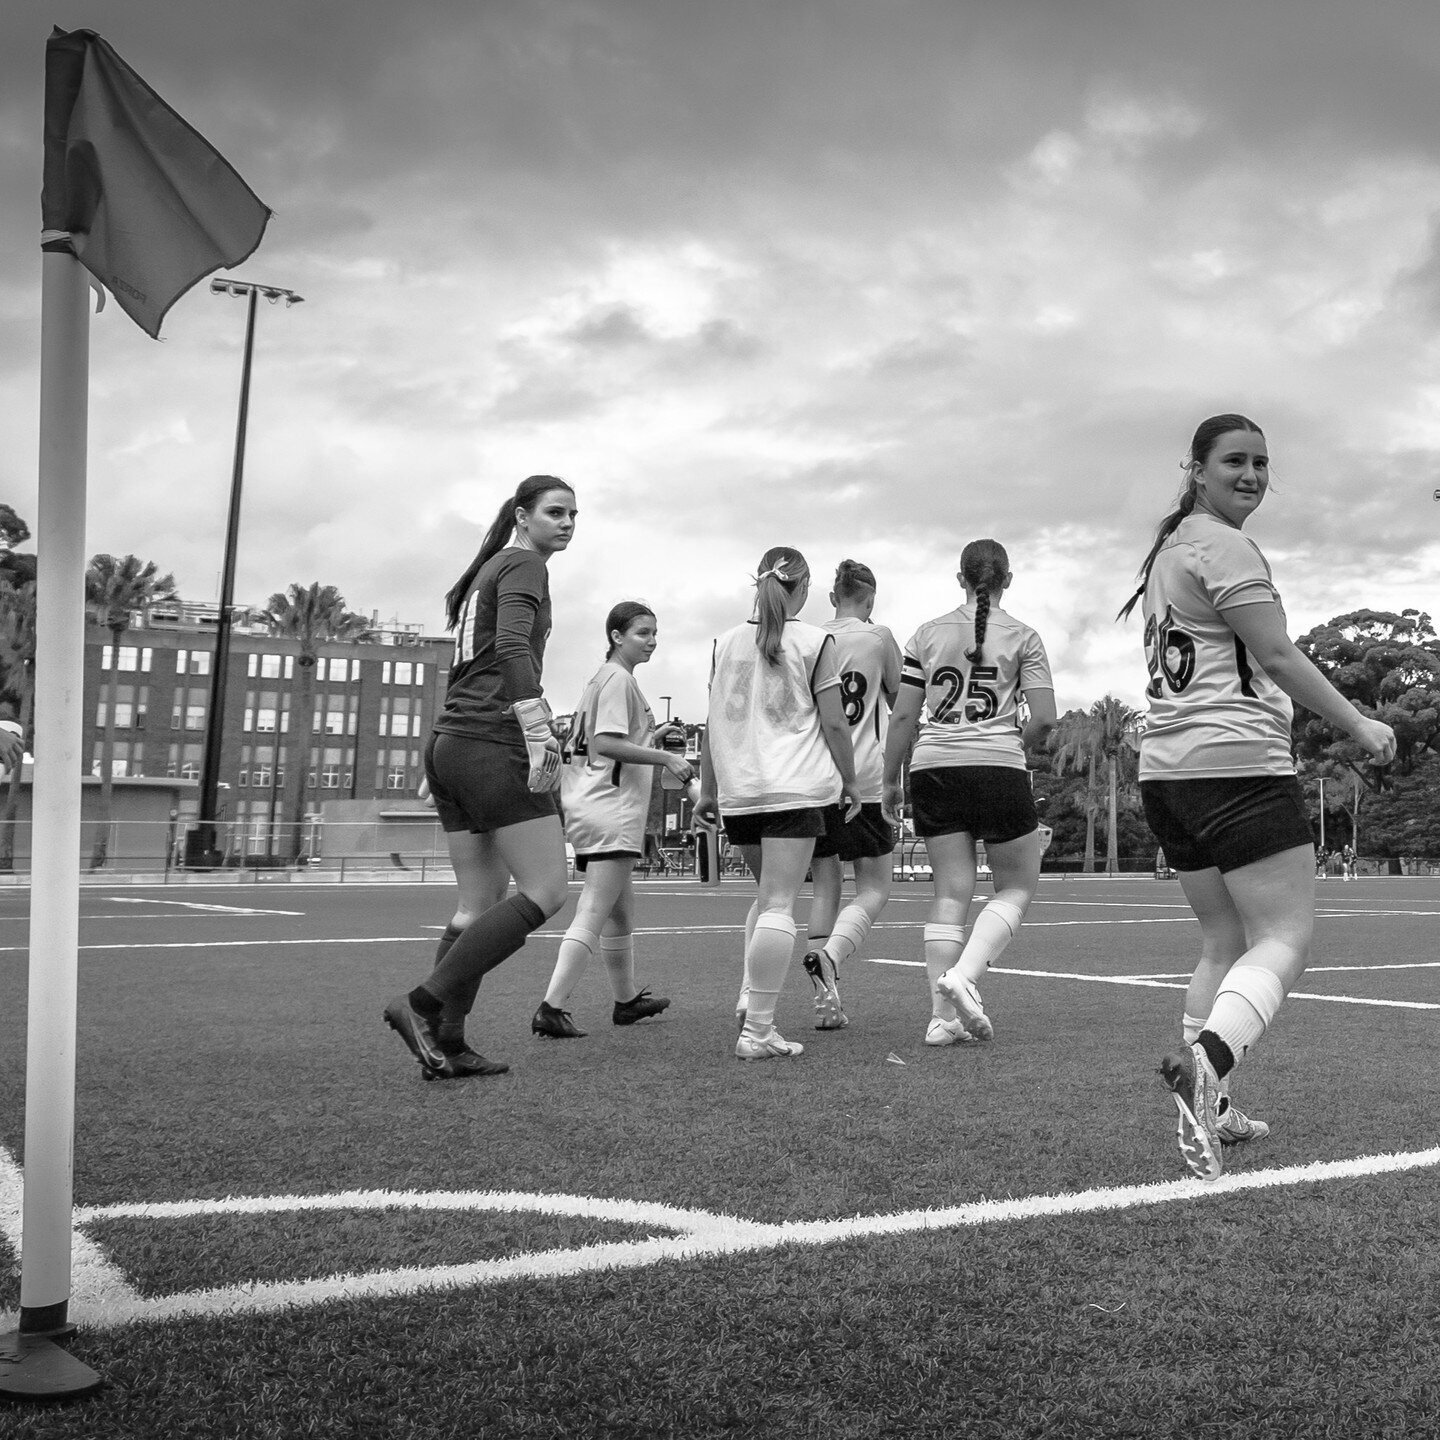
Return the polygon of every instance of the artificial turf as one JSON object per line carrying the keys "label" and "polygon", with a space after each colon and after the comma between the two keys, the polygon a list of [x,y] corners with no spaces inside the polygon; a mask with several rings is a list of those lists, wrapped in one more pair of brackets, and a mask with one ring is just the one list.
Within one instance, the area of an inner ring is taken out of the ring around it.
{"label": "artificial turf", "polygon": [[[88,890],[82,943],[138,947],[82,952],[76,1193],[79,1205],[356,1190],[511,1190],[660,1202],[766,1222],[807,1221],[1169,1180],[1179,1175],[1171,1103],[1150,1072],[1177,1029],[1182,991],[1045,978],[1050,974],[1184,974],[1196,938],[1172,883],[1046,881],[1028,926],[984,987],[995,1044],[927,1050],[924,971],[857,962],[846,975],[848,1031],[813,1033],[805,977],[794,967],[779,1019],[808,1049],[800,1061],[742,1065],[732,1057],[737,931],[749,901],[739,882],[717,894],[668,885],[643,894],[637,960],[642,982],[675,999],[661,1020],[613,1028],[602,966],[571,1003],[586,1040],[542,1043],[526,1033],[555,953],[541,937],[484,982],[475,1039],[514,1068],[500,1079],[427,1086],[378,1016],[386,997],[422,974],[449,897],[435,886],[338,893],[284,886],[285,917],[201,912],[154,924]],[[861,1239],[257,1315],[81,1330],[72,1351],[106,1376],[100,1396],[70,1408],[0,1411],[0,1430],[17,1436],[702,1435],[1411,1435],[1439,1429],[1440,1339],[1433,1169],[1192,1198],[1146,1208]],[[96,1221],[86,1229],[142,1294],[482,1259],[659,1232],[573,1217],[395,1210]],[[1295,999],[1239,1076],[1236,1097],[1275,1132],[1234,1161],[1244,1171],[1435,1146],[1434,1011]],[[1357,882],[1320,922],[1309,993],[1435,1004],[1434,969],[1325,971],[1325,965],[1427,964],[1440,886],[1419,880]],[[0,1084],[0,1143],[20,1151],[24,972],[19,952],[0,949]],[[928,889],[902,887],[869,953],[915,960]],[[14,1267],[0,1263],[0,1306],[19,1299]],[[0,920],[0,944],[16,944],[15,905]]]}

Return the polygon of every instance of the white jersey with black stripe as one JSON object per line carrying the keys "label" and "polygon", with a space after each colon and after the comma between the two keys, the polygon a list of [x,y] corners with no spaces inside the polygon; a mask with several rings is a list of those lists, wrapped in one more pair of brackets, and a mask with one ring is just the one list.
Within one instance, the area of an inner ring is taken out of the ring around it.
{"label": "white jersey with black stripe", "polygon": [[1054,689],[1044,644],[1033,629],[994,605],[990,610],[980,659],[973,663],[964,653],[974,648],[975,605],[966,604],[921,626],[905,647],[901,682],[924,689],[926,712],[910,762],[912,770],[982,765],[1027,768],[1020,734],[1019,703],[1026,690]]}
{"label": "white jersey with black stripe", "polygon": [[646,822],[656,767],[612,761],[593,752],[594,736],[607,735],[649,748],[654,734],[654,717],[632,673],[611,660],[601,667],[585,686],[566,744],[566,763],[562,770],[561,798],[566,835],[577,855],[620,853],[643,854]]}
{"label": "white jersey with black stripe", "polygon": [[826,621],[822,627],[834,636],[841,698],[846,719],[850,724],[859,799],[865,803],[878,803],[882,800],[885,738],[888,731],[889,705],[897,691],[901,665],[900,648],[887,627],[851,615]]}
{"label": "white jersey with black stripe", "polygon": [[1144,592],[1145,650],[1150,676],[1147,720],[1141,743],[1140,779],[1207,778],[1294,774],[1291,739],[1293,706],[1283,690],[1255,663],[1224,617],[1227,611],[1249,605],[1271,603],[1285,613],[1267,561],[1255,543],[1237,529],[1201,511],[1183,519],[1156,555]]}

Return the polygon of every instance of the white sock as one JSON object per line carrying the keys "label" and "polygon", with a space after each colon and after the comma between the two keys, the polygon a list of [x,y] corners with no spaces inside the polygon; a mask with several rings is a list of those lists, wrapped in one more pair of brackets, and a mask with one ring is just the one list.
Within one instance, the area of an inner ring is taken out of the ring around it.
{"label": "white sock", "polygon": [[937,1018],[953,1021],[957,1018],[953,1003],[941,995],[936,988],[936,982],[958,959],[965,944],[966,927],[932,922],[924,926],[924,948],[926,968],[932,999],[932,1015]]}
{"label": "white sock", "polygon": [[1184,1043],[1188,1046],[1193,1046],[1198,1040],[1200,1032],[1205,1026],[1205,1019],[1195,1017],[1187,1012],[1182,1015],[1182,1032]]}
{"label": "white sock", "polygon": [[848,960],[863,944],[871,925],[871,920],[867,911],[857,903],[845,907],[836,918],[831,933],[824,946],[824,950],[838,970],[839,965]]}
{"label": "white sock", "polygon": [[601,936],[600,947],[607,969],[615,1000],[621,1004],[633,999],[640,992],[634,974],[633,936],[628,934],[621,936]]}
{"label": "white sock", "polygon": [[[759,914],[759,903],[757,898],[752,904],[747,914],[744,930],[745,940],[745,952],[748,953]],[[748,985],[746,980],[742,977],[742,984],[736,1006],[737,1014],[746,1010],[748,1001]]]}
{"label": "white sock", "polygon": [[745,1033],[753,1038],[764,1038],[773,1027],[775,1010],[791,960],[797,928],[793,919],[788,915],[767,912],[758,916],[752,938],[746,952],[746,1012]]}
{"label": "white sock", "polygon": [[550,983],[545,996],[546,1003],[557,1008],[562,1008],[600,944],[596,933],[572,925],[563,937]]}
{"label": "white sock", "polygon": [[972,984],[978,982],[993,961],[999,957],[1017,933],[1023,919],[1023,911],[1011,902],[997,898],[990,901],[970,926],[970,936],[958,963],[961,972]]}
{"label": "white sock", "polygon": [[1285,996],[1284,986],[1275,973],[1257,966],[1238,964],[1229,971],[1221,985],[1204,1028],[1215,1035],[1227,1045],[1237,1065],[1268,1028]]}

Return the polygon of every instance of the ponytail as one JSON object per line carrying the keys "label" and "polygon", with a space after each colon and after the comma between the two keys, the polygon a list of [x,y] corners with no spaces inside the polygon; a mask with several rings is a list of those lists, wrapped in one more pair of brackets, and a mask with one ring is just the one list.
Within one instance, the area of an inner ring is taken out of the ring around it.
{"label": "ponytail", "polygon": [[810,571],[802,554],[788,547],[778,546],[766,551],[757,569],[755,610],[757,626],[756,643],[766,664],[774,666],[781,656],[783,630],[787,615],[788,602],[798,586],[808,581]]}
{"label": "ponytail", "polygon": [[1144,593],[1158,552],[1184,519],[1192,513],[1197,502],[1199,474],[1218,441],[1224,434],[1234,431],[1245,431],[1263,435],[1261,428],[1251,419],[1237,412],[1208,417],[1196,430],[1185,462],[1186,478],[1174,508],[1160,522],[1151,546],[1139,572],[1137,588],[1116,616],[1116,621],[1127,618]]}
{"label": "ponytail", "polygon": [[1010,573],[1008,555],[1003,546],[993,539],[982,539],[969,543],[961,554],[960,579],[975,595],[974,647],[964,652],[965,658],[977,665],[983,658],[983,648],[993,597],[1002,593]]}
{"label": "ponytail", "polygon": [[459,622],[460,614],[476,576],[484,564],[508,544],[515,528],[515,513],[517,509],[532,513],[544,493],[558,489],[574,493],[568,483],[558,477],[547,475],[532,475],[521,482],[513,497],[503,502],[494,520],[488,530],[474,559],[447,593],[445,599],[448,629],[453,629]]}

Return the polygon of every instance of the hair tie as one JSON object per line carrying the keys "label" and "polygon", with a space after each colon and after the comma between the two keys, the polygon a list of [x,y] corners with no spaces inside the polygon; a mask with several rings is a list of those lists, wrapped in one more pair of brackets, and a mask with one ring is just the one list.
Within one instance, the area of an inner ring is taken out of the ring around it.
{"label": "hair tie", "polygon": [[776,566],[762,572],[756,576],[756,582],[757,584],[766,578],[773,577],[777,579],[782,583],[789,583],[789,578],[785,572],[780,566]]}

